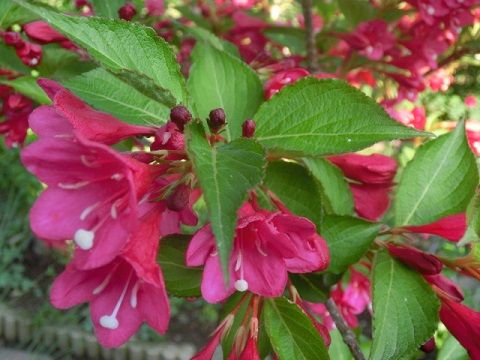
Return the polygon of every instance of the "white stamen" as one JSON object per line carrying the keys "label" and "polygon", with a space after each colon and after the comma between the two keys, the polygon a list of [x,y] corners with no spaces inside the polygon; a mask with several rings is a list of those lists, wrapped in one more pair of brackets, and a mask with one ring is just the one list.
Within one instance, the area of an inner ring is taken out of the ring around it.
{"label": "white stamen", "polygon": [[146,194],[146,196],[145,194],[139,202],[138,205],[140,205],[144,203],[148,200],[149,196],[149,194]]}
{"label": "white stamen", "polygon": [[258,252],[262,255],[266,257],[267,255],[267,254],[261,247],[260,240],[258,237],[255,242]]}
{"label": "white stamen", "polygon": [[366,53],[369,55],[371,55],[373,53],[374,49],[372,46],[368,46],[366,49]]}
{"label": "white stamen", "polygon": [[131,296],[130,299],[130,303],[132,308],[136,308],[137,304],[137,296],[140,284],[140,281],[137,281],[134,286],[132,290]]}
{"label": "white stamen", "polygon": [[114,309],[113,310],[112,314],[108,315],[105,315],[100,318],[100,325],[105,328],[113,330],[118,328],[119,324],[118,320],[116,317],[126,294],[133,272],[133,270],[132,269],[129,276],[123,289],[119,299],[116,304]]}
{"label": "white stamen", "polygon": [[235,271],[237,271],[241,268],[242,260],[242,254],[240,251],[236,261],[235,267]]}
{"label": "white stamen", "polygon": [[112,219],[116,219],[118,215],[117,208],[116,209],[117,203],[119,201],[117,201],[113,203],[111,207],[111,215]]}
{"label": "white stamen", "polygon": [[119,180],[123,179],[124,175],[120,173],[116,173],[112,175],[111,178],[111,179],[119,181]]}
{"label": "white stamen", "polygon": [[107,276],[104,280],[98,287],[93,290],[93,294],[96,295],[102,292],[106,287],[109,283],[112,277],[113,273],[113,270],[111,273],[107,275]]}
{"label": "white stamen", "polygon": [[105,315],[100,318],[100,325],[105,328],[109,329],[114,330],[118,328],[119,324],[118,320],[112,315]]}
{"label": "white stamen", "polygon": [[96,203],[84,209],[80,215],[80,220],[85,220],[88,216],[99,204],[99,202]]}
{"label": "white stamen", "polygon": [[432,16],[435,14],[435,9],[434,7],[430,5],[431,6],[426,7],[428,8],[426,9],[428,14]]}
{"label": "white stamen", "polygon": [[90,167],[94,167],[94,165],[90,162],[88,160],[86,156],[85,155],[81,155],[80,157],[81,161],[85,166]]}
{"label": "white stamen", "polygon": [[209,255],[213,257],[214,257],[218,255],[218,251],[217,250],[213,252]]}
{"label": "white stamen", "polygon": [[74,237],[74,241],[80,248],[84,250],[88,250],[92,248],[95,235],[93,231],[91,231],[83,229],[79,229],[75,232]]}
{"label": "white stamen", "polygon": [[235,281],[234,286],[237,291],[243,292],[247,290],[248,290],[248,283],[247,281],[243,279],[238,279],[240,280]]}
{"label": "white stamen", "polygon": [[38,59],[34,58],[32,60],[31,58],[30,65],[32,65],[34,66],[38,64]]}
{"label": "white stamen", "polygon": [[60,189],[73,190],[78,189],[85,186],[89,184],[89,181],[84,181],[80,182],[71,184],[59,183],[58,182],[58,187],[62,188]]}

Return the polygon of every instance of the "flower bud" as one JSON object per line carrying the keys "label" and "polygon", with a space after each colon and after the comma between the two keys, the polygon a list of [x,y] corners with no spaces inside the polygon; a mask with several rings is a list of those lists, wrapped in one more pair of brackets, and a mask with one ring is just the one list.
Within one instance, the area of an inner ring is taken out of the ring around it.
{"label": "flower bud", "polygon": [[128,21],[132,20],[132,19],[137,13],[135,5],[129,2],[126,3],[126,4],[121,7],[118,11],[119,17],[124,20]]}
{"label": "flower bud", "polygon": [[17,48],[23,47],[24,41],[21,36],[18,32],[5,32],[3,36],[5,44]]}
{"label": "flower bud", "polygon": [[441,261],[438,258],[431,254],[426,253],[413,247],[408,246],[404,245],[399,245],[387,244],[389,253],[410,267],[425,275],[434,275],[440,273],[442,269],[443,265]]}
{"label": "flower bud", "polygon": [[183,132],[184,128],[184,127],[187,123],[191,121],[192,117],[191,113],[189,111],[185,106],[179,105],[171,109],[170,116],[170,120],[177,126],[179,130]]}
{"label": "flower bud", "polygon": [[223,109],[222,108],[219,108],[212,110],[209,115],[209,117],[208,124],[212,132],[216,133],[220,131],[226,123],[226,115]]}
{"label": "flower bud", "polygon": [[435,339],[432,337],[425,343],[420,347],[421,350],[426,353],[429,353],[434,351],[436,347]]}
{"label": "flower bud", "polygon": [[255,132],[256,125],[255,121],[251,119],[247,119],[242,125],[242,136],[246,138],[252,138]]}
{"label": "flower bud", "polygon": [[180,184],[182,185],[177,186],[171,195],[166,198],[166,204],[167,208],[173,211],[181,211],[187,207],[189,203],[190,194],[191,192],[191,188],[184,184]]}
{"label": "flower bud", "polygon": [[24,42],[22,47],[16,49],[17,55],[26,66],[32,67],[37,66],[40,62],[42,58],[42,48],[40,45],[32,43]]}

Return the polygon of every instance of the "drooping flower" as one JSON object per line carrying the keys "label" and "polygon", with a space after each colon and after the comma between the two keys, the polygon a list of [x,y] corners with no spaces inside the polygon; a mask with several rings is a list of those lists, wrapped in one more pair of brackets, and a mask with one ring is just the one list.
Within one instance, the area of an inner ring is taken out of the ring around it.
{"label": "drooping flower", "polygon": [[436,235],[442,237],[450,241],[454,242],[458,242],[463,236],[467,228],[467,221],[465,212],[460,214],[452,215],[446,217],[429,224],[417,226],[409,226],[404,228],[410,232],[423,234]]}
{"label": "drooping flower", "polygon": [[197,354],[193,356],[191,360],[212,360],[214,354],[216,349],[219,345],[222,338],[230,329],[232,325],[234,319],[234,315],[229,314],[220,324],[214,332],[210,340]]}
{"label": "drooping flower", "polygon": [[241,291],[248,290],[256,294],[269,297],[280,296],[284,291],[287,281],[287,272],[300,273],[318,271],[327,268],[329,261],[328,249],[325,242],[316,232],[315,225],[306,219],[282,212],[272,212],[255,208],[249,203],[245,203],[240,210],[234,242],[229,264],[230,276],[230,281],[227,287],[224,282],[220,261],[210,225],[205,226],[195,234],[188,248],[186,256],[186,262],[188,266],[196,266],[205,265],[201,288],[203,297],[209,302],[214,303],[224,300],[236,290]]}
{"label": "drooping flower", "polygon": [[4,134],[5,136],[6,145],[10,147],[18,146],[23,143],[26,137],[28,128],[28,117],[33,109],[33,105],[31,100],[20,94],[14,93],[9,95],[9,91],[6,91],[5,96],[3,96],[3,105],[0,114],[5,115],[5,120],[0,122],[0,134]]}
{"label": "drooping flower", "polygon": [[38,83],[45,91],[54,104],[50,106],[40,106],[33,112],[29,120],[32,130],[41,137],[48,136],[53,136],[57,137],[78,134],[87,139],[107,144],[114,144],[128,137],[154,134],[155,128],[132,125],[123,122],[106,113],[95,110],[86,104],[80,99],[54,81],[46,79],[41,79]]}
{"label": "drooping flower", "polygon": [[435,275],[423,275],[426,280],[430,283],[437,293],[441,293],[440,297],[447,297],[454,301],[458,302],[462,302],[464,299],[464,295],[460,287],[455,283],[447,277],[440,274]]}
{"label": "drooping flower", "polygon": [[331,156],[327,159],[340,168],[346,177],[354,181],[350,184],[350,188],[354,197],[355,209],[358,214],[363,217],[370,220],[377,220],[385,213],[388,208],[390,203],[389,194],[393,184],[393,179],[396,173],[397,165],[395,160],[387,156],[376,154],[368,156],[356,154],[346,154],[344,155]]}
{"label": "drooping flower", "polygon": [[136,222],[137,204],[149,187],[151,175],[148,165],[118,153],[106,146],[77,136],[73,138],[54,138],[48,137],[34,142],[22,151],[22,161],[26,168],[48,186],[35,203],[30,213],[31,228],[37,236],[50,242],[62,242],[72,238],[77,246],[74,260],[77,267],[85,269],[101,266],[111,261],[120,252]]}
{"label": "drooping flower", "polygon": [[118,347],[127,341],[139,328],[143,321],[162,335],[167,330],[170,313],[168,299],[161,270],[157,264],[156,259],[159,240],[158,235],[158,222],[154,214],[150,213],[142,217],[142,223],[120,256],[102,267],[90,270],[80,270],[71,263],[67,268],[55,281],[52,287],[50,296],[52,304],[56,307],[63,309],[72,307],[85,302],[90,303],[90,311],[96,335],[100,343],[106,347]]}
{"label": "drooping flower", "polygon": [[34,21],[27,24],[23,25],[23,29],[29,38],[40,43],[45,44],[56,42],[63,42],[67,40],[63,35],[50,26],[47,22],[43,21]]}
{"label": "drooping flower", "polygon": [[400,245],[388,244],[387,248],[390,254],[405,264],[423,274],[428,275],[435,275],[440,273],[443,267],[443,264],[435,255],[426,253],[416,248],[406,245]]}
{"label": "drooping flower", "polygon": [[472,359],[480,359],[480,344],[478,340],[480,337],[480,313],[458,302],[445,298],[441,298],[442,305],[440,311],[440,319],[450,332],[468,352]]}

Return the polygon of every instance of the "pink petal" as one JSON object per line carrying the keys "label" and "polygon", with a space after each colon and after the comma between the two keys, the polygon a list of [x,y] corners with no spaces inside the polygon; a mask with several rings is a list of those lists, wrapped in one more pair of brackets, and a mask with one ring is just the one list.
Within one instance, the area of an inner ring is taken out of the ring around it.
{"label": "pink petal", "polygon": [[65,271],[60,274],[55,280],[50,291],[50,300],[53,306],[57,308],[64,309],[72,307],[92,300],[94,296],[93,291],[95,288],[99,286],[110,270],[110,267],[108,266],[90,271],[81,271],[72,266],[68,266]]}
{"label": "pink petal", "polygon": [[212,251],[214,251],[215,246],[214,241],[214,237],[212,233],[210,225],[203,227],[195,233],[190,242],[186,254],[186,262],[187,266],[199,266],[204,265]]}
{"label": "pink petal", "polygon": [[139,306],[139,310],[146,323],[161,334],[163,334],[167,331],[170,315],[170,309],[167,295],[163,281],[163,276],[161,279],[161,286],[157,287],[147,284],[143,285],[138,295]]}
{"label": "pink petal", "polygon": [[33,132],[40,137],[51,137],[65,134],[66,135],[72,134],[73,128],[69,122],[63,117],[58,114],[52,106],[47,106],[43,105],[35,109],[31,114],[29,118],[29,124]]}
{"label": "pink petal", "polygon": [[224,300],[234,293],[233,283],[234,281],[233,277],[230,278],[230,283],[227,288],[225,284],[224,278],[220,262],[219,255],[215,256],[210,256],[206,261],[203,273],[201,288],[202,295],[205,300],[210,303],[217,303]]}

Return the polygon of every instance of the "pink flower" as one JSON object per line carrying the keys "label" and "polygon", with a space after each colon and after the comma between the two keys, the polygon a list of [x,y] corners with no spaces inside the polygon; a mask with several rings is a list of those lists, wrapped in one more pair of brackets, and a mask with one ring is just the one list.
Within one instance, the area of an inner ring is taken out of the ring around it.
{"label": "pink flower", "polygon": [[467,107],[472,108],[476,107],[478,102],[476,97],[473,95],[469,95],[465,98],[464,102]]}
{"label": "pink flower", "polygon": [[454,242],[458,242],[463,236],[467,228],[466,217],[465,213],[460,214],[452,215],[445,217],[430,224],[423,225],[417,226],[409,226],[404,228],[411,232],[425,234],[436,235],[444,238],[450,241]]}
{"label": "pink flower", "polygon": [[137,202],[145,193],[151,181],[149,166],[118,153],[106,146],[77,136],[73,138],[57,138],[47,137],[34,142],[22,151],[22,161],[26,168],[48,186],[35,203],[30,213],[31,228],[37,236],[51,242],[62,242],[72,238],[77,246],[74,259],[75,266],[82,269],[89,269],[104,265],[117,256],[127,241],[129,234],[134,228],[136,224]]}
{"label": "pink flower", "polygon": [[274,75],[266,82],[264,86],[265,98],[268,99],[278,92],[287,85],[295,83],[299,79],[309,75],[309,73],[306,69],[300,68],[292,68],[279,72]]}
{"label": "pink flower", "polygon": [[265,53],[265,47],[267,43],[267,40],[261,31],[268,26],[267,24],[257,18],[251,17],[241,11],[235,11],[231,17],[234,22],[234,25],[225,36],[225,39],[235,44],[244,60],[249,63],[257,59],[260,55]]}
{"label": "pink flower", "polygon": [[210,360],[212,359],[216,349],[220,343],[222,338],[230,329],[234,320],[234,315],[229,314],[221,323],[214,332],[210,340],[197,354],[193,356],[191,360]]}
{"label": "pink flower", "polygon": [[361,23],[352,34],[343,34],[339,36],[348,43],[350,47],[357,51],[362,55],[371,60],[380,60],[385,54],[389,50],[395,45],[395,38],[388,29],[386,21],[380,20],[373,20],[367,22]]}
{"label": "pink flower", "polygon": [[53,81],[46,79],[42,79],[38,82],[53,102],[53,106],[41,106],[34,111],[29,120],[33,131],[41,137],[50,136],[71,136],[73,133],[78,134],[87,139],[107,144],[113,144],[129,137],[143,135],[149,135],[155,132],[154,128],[132,125],[124,123],[108,114],[95,110],[86,104],[80,99]]}
{"label": "pink flower", "polygon": [[164,1],[162,0],[146,0],[146,2],[145,2],[149,17],[150,16],[159,16],[163,15],[164,11]]}
{"label": "pink flower", "polygon": [[205,226],[195,234],[188,248],[186,256],[186,262],[188,266],[196,266],[205,265],[201,288],[203,297],[209,302],[214,303],[224,300],[236,290],[241,291],[248,290],[256,294],[268,297],[276,297],[281,295],[285,288],[288,278],[287,272],[302,273],[322,270],[328,267],[329,257],[327,246],[324,240],[317,235],[315,225],[306,219],[285,213],[255,209],[250,203],[246,203],[240,210],[234,242],[229,264],[230,274],[229,286],[225,285],[219,258],[210,225]]}
{"label": "pink flower", "polygon": [[168,299],[161,270],[156,262],[158,243],[157,232],[151,230],[158,228],[156,217],[147,214],[143,219],[142,224],[120,256],[102,267],[90,270],[80,270],[71,264],[55,281],[52,287],[50,296],[52,304],[57,308],[66,309],[89,301],[92,320],[97,338],[102,346],[109,347],[118,347],[127,341],[139,328],[143,321],[162,335],[167,330],[170,313]]}
{"label": "pink flower", "polygon": [[396,173],[397,164],[395,160],[389,157],[379,154],[375,154],[368,156],[356,154],[347,154],[341,155],[331,156],[327,159],[340,168],[347,178],[356,181],[350,184],[350,188],[354,197],[355,209],[358,214],[363,217],[370,220],[376,220],[382,216],[388,208],[390,203],[389,193],[393,184],[393,179]]}
{"label": "pink flower", "polygon": [[347,304],[351,310],[352,314],[360,314],[369,308],[372,300],[371,297],[371,287],[369,278],[362,273],[351,268],[350,274],[351,274],[349,282],[344,292],[343,297],[343,303]]}
{"label": "pink flower", "polygon": [[64,36],[50,26],[47,22],[41,21],[36,21],[23,25],[23,29],[28,37],[33,40],[43,44],[51,43],[56,42],[62,42],[68,40]]}

